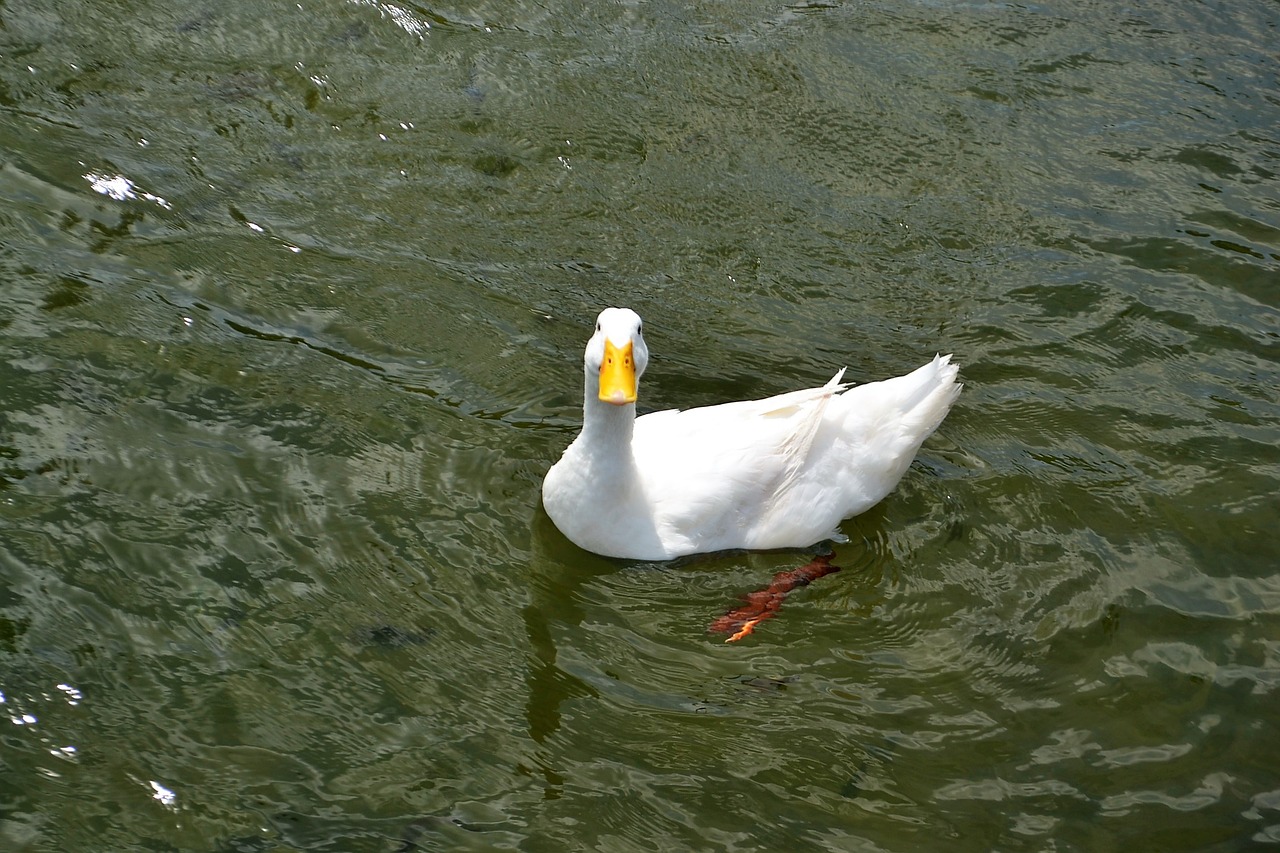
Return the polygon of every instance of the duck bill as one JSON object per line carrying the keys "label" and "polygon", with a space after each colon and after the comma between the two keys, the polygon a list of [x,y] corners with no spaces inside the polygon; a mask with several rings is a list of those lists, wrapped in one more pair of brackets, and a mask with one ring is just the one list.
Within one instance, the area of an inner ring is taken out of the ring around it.
{"label": "duck bill", "polygon": [[637,380],[633,355],[633,343],[629,342],[620,348],[606,339],[604,358],[600,369],[599,400],[616,405],[623,405],[636,402],[637,397]]}

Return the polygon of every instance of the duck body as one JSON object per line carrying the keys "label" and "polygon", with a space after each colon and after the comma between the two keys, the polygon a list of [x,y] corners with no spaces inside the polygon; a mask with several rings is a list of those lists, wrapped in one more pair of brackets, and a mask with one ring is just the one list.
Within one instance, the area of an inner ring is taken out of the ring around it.
{"label": "duck body", "polygon": [[717,550],[806,547],[826,538],[839,538],[838,523],[877,504],[898,484],[922,443],[939,425],[961,389],[950,356],[939,356],[908,375],[854,387],[842,382],[843,369],[826,385],[767,398],[685,410],[668,410],[636,417],[635,406],[639,377],[649,359],[639,316],[627,309],[610,308],[602,312],[585,354],[584,429],[547,474],[543,486],[543,505],[556,526],[579,547],[609,557],[658,560]]}

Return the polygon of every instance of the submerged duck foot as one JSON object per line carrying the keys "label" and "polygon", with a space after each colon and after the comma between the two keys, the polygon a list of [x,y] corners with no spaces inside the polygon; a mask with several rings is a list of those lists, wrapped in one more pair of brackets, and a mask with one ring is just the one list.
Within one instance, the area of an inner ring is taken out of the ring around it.
{"label": "submerged duck foot", "polygon": [[732,634],[724,642],[735,642],[751,634],[759,623],[775,615],[790,592],[797,587],[804,586],[821,577],[842,570],[831,562],[836,555],[832,553],[816,555],[812,561],[798,568],[777,573],[768,587],[747,594],[743,599],[745,604],[714,620],[708,628],[708,632]]}

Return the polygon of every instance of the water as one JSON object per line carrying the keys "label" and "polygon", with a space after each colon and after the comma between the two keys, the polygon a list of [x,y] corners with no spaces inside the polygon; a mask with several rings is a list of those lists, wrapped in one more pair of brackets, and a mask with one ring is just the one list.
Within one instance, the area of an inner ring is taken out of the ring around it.
{"label": "water", "polygon": [[[10,850],[358,851],[421,850],[1241,850],[1280,842],[1280,543],[1277,539],[1280,255],[1277,16],[1275,4],[939,3],[483,3],[468,8],[384,2],[109,4],[0,4],[0,848]],[[639,309],[655,359],[641,390],[645,408],[697,405],[820,383],[842,365],[859,381],[905,372],[942,350],[963,363],[963,398],[892,497],[846,525],[838,572],[798,592],[749,639],[726,646],[705,627],[804,553],[737,554],[667,565],[600,560],[564,542],[538,509],[540,477],[577,429],[582,347],[597,309],[609,303]]]}

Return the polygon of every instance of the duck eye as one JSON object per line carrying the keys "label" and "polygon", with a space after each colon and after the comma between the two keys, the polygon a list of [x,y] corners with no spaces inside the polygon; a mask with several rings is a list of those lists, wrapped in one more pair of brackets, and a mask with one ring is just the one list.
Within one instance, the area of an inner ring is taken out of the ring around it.
{"label": "duck eye", "polygon": [[637,330],[637,334],[643,334],[643,325],[642,323],[638,325]]}
{"label": "duck eye", "polygon": [[601,326],[599,322],[598,321],[595,327],[595,331],[598,333],[601,329]]}

